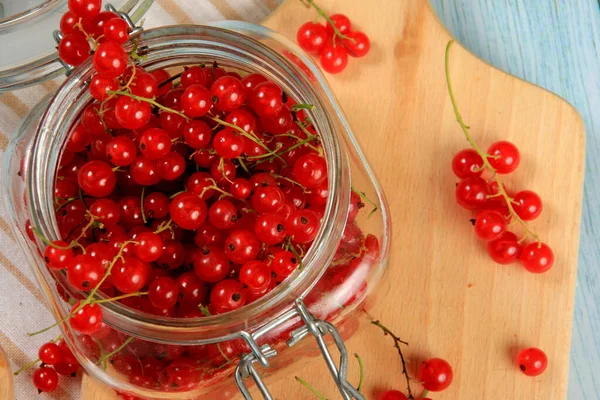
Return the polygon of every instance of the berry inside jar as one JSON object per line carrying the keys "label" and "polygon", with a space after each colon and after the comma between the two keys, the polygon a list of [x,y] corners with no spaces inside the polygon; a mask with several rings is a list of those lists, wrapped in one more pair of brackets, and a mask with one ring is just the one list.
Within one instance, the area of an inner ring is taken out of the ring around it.
{"label": "berry inside jar", "polygon": [[[45,241],[44,261],[57,280],[57,288],[71,308],[66,320],[74,334],[72,339],[89,360],[138,388],[172,392],[198,391],[230,378],[240,356],[251,351],[243,339],[203,345],[164,344],[129,335],[105,321],[104,305],[115,302],[135,313],[170,319],[191,320],[229,313],[259,300],[304,268],[303,262],[321,228],[329,199],[328,163],[324,143],[311,116],[317,106],[299,102],[279,84],[259,72],[231,67],[212,61],[161,69],[146,69],[132,62],[137,55],[125,55],[126,68],[121,68],[119,51],[105,53],[106,63],[96,62],[102,43],[93,55],[95,71],[87,86],[93,100],[85,106],[71,128],[61,156],[54,184],[54,214],[61,238]],[[343,235],[322,277],[304,301],[316,316],[329,321],[339,317],[345,308],[363,302],[367,288],[367,278],[373,265],[380,261],[379,239],[356,222],[378,211],[376,204],[358,188],[351,188],[348,208],[340,211],[345,221]],[[281,326],[263,340],[274,348],[285,346],[291,332],[299,327],[297,320]],[[353,322],[341,327],[344,338],[353,334],[359,325]],[[70,357],[68,364],[77,367],[77,360]]]}

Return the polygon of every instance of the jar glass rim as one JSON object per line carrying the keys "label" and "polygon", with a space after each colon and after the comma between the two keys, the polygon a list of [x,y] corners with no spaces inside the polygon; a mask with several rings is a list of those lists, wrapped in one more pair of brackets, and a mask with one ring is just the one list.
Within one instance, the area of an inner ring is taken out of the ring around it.
{"label": "jar glass rim", "polygon": [[[324,272],[341,237],[349,201],[349,171],[345,154],[334,131],[341,128],[332,122],[332,116],[341,117],[334,98],[324,78],[317,67],[290,41],[267,28],[249,23],[228,22],[209,26],[180,26],[156,28],[143,32],[138,38],[141,47],[146,49],[147,61],[141,64],[159,67],[171,62],[182,49],[198,55],[225,57],[234,54],[254,63],[252,69],[258,69],[298,96],[301,102],[311,102],[317,106],[311,115],[322,139],[324,151],[328,161],[329,195],[321,227],[317,237],[304,258],[304,265],[289,278],[265,296],[239,309],[225,314],[193,319],[167,318],[138,313],[117,303],[104,303],[105,320],[119,329],[138,336],[145,336],[151,340],[171,342],[184,338],[195,343],[209,342],[235,336],[242,330],[256,328],[292,308],[296,299],[305,295],[313,287]],[[28,200],[33,211],[32,222],[45,237],[57,237],[58,232],[54,215],[52,186],[61,149],[64,145],[69,129],[79,112],[75,105],[87,103],[90,99],[85,82],[91,75],[90,60],[73,72],[50,103],[40,123],[30,159],[28,179]],[[316,82],[311,83],[307,76],[294,64],[269,47],[246,35],[231,30],[239,29],[256,37],[274,39],[293,51],[311,72]],[[48,271],[43,271],[46,279],[52,279]],[[322,93],[318,93],[315,87],[323,88]]]}

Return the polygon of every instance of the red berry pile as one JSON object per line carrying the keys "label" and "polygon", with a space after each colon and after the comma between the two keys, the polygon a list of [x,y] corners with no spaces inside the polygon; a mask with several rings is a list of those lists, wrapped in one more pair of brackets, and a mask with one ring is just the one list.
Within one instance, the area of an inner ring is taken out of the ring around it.
{"label": "red berry pile", "polygon": [[311,54],[318,55],[321,67],[326,71],[332,74],[336,74],[341,72],[347,67],[348,63],[349,57],[361,58],[368,54],[371,46],[369,38],[365,33],[357,30],[353,30],[352,24],[349,18],[343,14],[334,14],[330,16],[325,13],[313,0],[307,0],[309,6],[314,7],[321,16],[326,20],[326,24],[310,21],[305,23],[299,27],[296,38],[298,43],[302,49]]}
{"label": "red berry pile", "polygon": [[[76,65],[93,56],[94,74],[88,86],[93,100],[84,108],[71,131],[62,155],[54,187],[57,223],[61,238],[47,242],[42,254],[47,266],[56,275],[65,275],[68,286],[56,285],[61,297],[71,305],[67,321],[88,352],[84,355],[102,366],[109,362],[134,385],[155,390],[186,391],[205,384],[207,380],[226,377],[238,356],[250,349],[240,340],[204,346],[159,345],[128,336],[104,324],[102,303],[117,302],[150,315],[177,318],[197,318],[234,311],[264,296],[297,270],[319,231],[328,197],[328,166],[317,130],[309,118],[313,105],[297,103],[279,84],[256,72],[220,68],[217,62],[150,71],[136,64],[137,56],[126,52],[123,45],[128,38],[128,27],[115,13],[112,19],[100,11],[100,1],[80,0],[68,2],[70,8],[60,25],[64,35],[58,51],[64,62]],[[353,270],[360,269],[365,280],[365,263],[373,264],[379,257],[379,243],[373,235],[365,235],[356,220],[366,196],[353,190],[344,233],[330,269],[319,283],[319,293],[306,299],[307,306],[321,300],[322,294],[352,280]],[[36,386],[45,392],[56,389],[55,368],[58,372],[61,356],[52,342],[40,348],[41,369],[35,374]],[[348,305],[361,300],[367,284],[361,281],[346,293],[341,303]],[[322,318],[332,319],[339,314],[340,303]],[[283,344],[294,326],[276,338]],[[68,41],[80,41],[75,49]],[[101,300],[95,295],[101,292],[106,297]]]}

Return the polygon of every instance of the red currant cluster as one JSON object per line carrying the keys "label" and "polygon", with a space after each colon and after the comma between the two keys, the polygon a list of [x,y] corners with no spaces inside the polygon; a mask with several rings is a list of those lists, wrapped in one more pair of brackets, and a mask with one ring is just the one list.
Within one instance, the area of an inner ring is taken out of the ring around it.
{"label": "red currant cluster", "polygon": [[77,66],[83,63],[90,55],[92,50],[95,50],[94,57],[94,64],[97,70],[103,74],[105,87],[115,82],[112,80],[122,73],[127,65],[127,55],[121,46],[129,37],[129,27],[126,21],[119,17],[116,13],[109,11],[101,11],[102,0],[68,0],[69,9],[60,20],[60,30],[63,36],[58,46],[58,54],[63,61],[73,66]]}
{"label": "red currant cluster", "polygon": [[309,6],[314,7],[321,16],[325,18],[326,24],[319,23],[310,21],[300,26],[297,32],[297,42],[305,51],[312,54],[319,55],[319,60],[322,68],[326,71],[332,74],[336,74],[344,70],[348,63],[348,56],[358,58],[363,57],[369,52],[371,45],[368,36],[364,33],[360,31],[352,30],[352,25],[350,20],[345,14],[336,14],[329,16],[312,0],[306,0]]}
{"label": "red currant cluster", "polygon": [[[39,358],[34,363],[24,367],[21,370],[28,368],[40,362],[41,366],[33,371],[33,381],[34,385],[39,392],[51,392],[58,387],[59,379],[59,375],[74,377],[81,368],[80,364],[64,341],[59,339],[55,342],[48,342],[41,346],[38,353]],[[18,370],[15,374],[20,373]]]}
{"label": "red currant cluster", "polygon": [[[478,237],[488,243],[487,247],[490,257],[499,264],[509,264],[519,260],[529,272],[540,273],[548,271],[553,266],[554,256],[549,246],[539,241],[536,235],[527,228],[525,221],[531,221],[540,215],[543,207],[541,199],[535,192],[528,190],[517,192],[513,197],[497,175],[512,173],[520,164],[520,155],[516,145],[506,141],[500,141],[491,145],[485,154],[473,148],[463,150],[456,154],[452,161],[452,168],[457,177],[461,179],[456,188],[456,201],[463,208],[477,212],[474,222],[475,232]],[[510,222],[519,224],[525,229],[525,235],[520,239],[508,229]],[[487,181],[481,176],[487,168],[491,176]],[[530,236],[537,240],[527,244],[522,243]]]}

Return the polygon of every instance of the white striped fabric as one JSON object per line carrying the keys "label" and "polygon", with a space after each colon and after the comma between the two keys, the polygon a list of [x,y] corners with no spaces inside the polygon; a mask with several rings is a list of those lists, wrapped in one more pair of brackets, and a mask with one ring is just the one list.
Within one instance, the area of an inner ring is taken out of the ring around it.
{"label": "white striped fabric", "polygon": [[[39,289],[20,249],[16,243],[8,225],[4,205],[0,201],[0,281],[3,286],[4,295],[0,296],[0,344],[10,359],[10,366],[14,371],[37,357],[37,351],[40,345],[56,336],[53,332],[29,338],[26,333],[51,325],[53,321],[43,301]],[[225,19],[234,19],[258,22],[263,19],[280,4],[282,0],[155,0],[145,19],[144,27],[152,27],[182,23],[203,23]],[[57,81],[50,81],[37,86],[0,95],[0,162],[1,164],[9,140],[26,114],[45,95],[58,87]],[[31,382],[31,374],[25,373],[15,378],[15,395],[17,400],[29,400],[39,398]],[[79,379],[63,379],[59,390],[43,398],[66,400],[79,398]]]}

